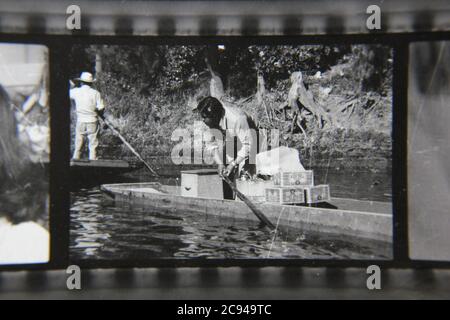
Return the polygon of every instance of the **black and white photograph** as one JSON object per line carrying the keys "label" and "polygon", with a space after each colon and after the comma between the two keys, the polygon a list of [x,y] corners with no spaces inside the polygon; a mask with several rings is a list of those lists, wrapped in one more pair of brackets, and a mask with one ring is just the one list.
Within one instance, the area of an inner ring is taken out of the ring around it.
{"label": "black and white photograph", "polygon": [[46,46],[24,44],[0,43],[0,265],[35,264],[48,262],[50,254],[49,215],[48,201],[49,197],[49,181],[48,170],[50,150],[49,107],[49,79],[48,50]]}
{"label": "black and white photograph", "polygon": [[158,259],[277,259],[389,260],[393,258],[392,159],[393,49],[385,44],[272,44],[264,45],[229,40],[215,44],[73,45],[69,58],[68,96],[71,102],[70,217],[70,262],[90,261],[150,261]]}

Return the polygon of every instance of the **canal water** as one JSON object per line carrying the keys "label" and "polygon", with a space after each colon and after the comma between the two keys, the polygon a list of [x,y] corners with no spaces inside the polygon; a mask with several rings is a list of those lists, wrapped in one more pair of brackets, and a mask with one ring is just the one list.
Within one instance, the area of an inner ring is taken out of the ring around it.
{"label": "canal water", "polygon": [[[72,261],[97,259],[106,260],[141,260],[161,258],[196,258],[237,259],[241,258],[278,259],[291,258],[308,259],[392,259],[392,248],[389,244],[322,234],[297,232],[276,236],[253,221],[226,221],[222,218],[210,217],[206,220],[193,213],[151,209],[127,204],[117,204],[103,196],[98,186],[90,188],[81,188],[71,192],[71,210],[70,253]],[[316,184],[329,182],[332,196],[381,201],[391,201],[391,174],[368,172],[351,172],[315,169]],[[179,183],[176,178],[166,178],[162,183],[173,185]],[[136,176],[130,180],[139,181],[149,181],[148,177]]]}

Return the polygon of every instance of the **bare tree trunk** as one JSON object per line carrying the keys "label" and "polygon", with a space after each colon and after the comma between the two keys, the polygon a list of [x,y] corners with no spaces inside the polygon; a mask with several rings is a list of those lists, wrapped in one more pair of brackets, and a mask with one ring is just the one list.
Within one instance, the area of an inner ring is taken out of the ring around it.
{"label": "bare tree trunk", "polygon": [[265,86],[265,82],[262,73],[258,71],[257,78],[257,87],[256,98],[258,105],[262,106],[265,110],[268,121],[271,126],[273,125],[273,118],[271,110],[270,110],[265,101],[265,91],[266,93]]}
{"label": "bare tree trunk", "polygon": [[303,82],[302,72],[298,71],[291,74],[291,82],[292,84],[288,96],[288,106],[292,108],[297,108],[300,113],[301,109],[298,103],[299,102],[314,115],[318,122],[321,127],[323,127],[322,121],[325,121],[332,125],[333,122],[331,116],[325,111],[323,107],[319,105],[315,102],[311,93],[306,88]]}
{"label": "bare tree trunk", "polygon": [[297,123],[298,113],[299,112],[295,111],[294,114],[292,121],[291,128],[291,135],[293,135],[295,127]]}
{"label": "bare tree trunk", "polygon": [[211,77],[210,82],[210,95],[221,101],[224,96],[224,88],[222,80],[217,72],[212,69],[211,63],[207,57],[205,60],[206,64]]}
{"label": "bare tree trunk", "polygon": [[96,53],[95,64],[95,71],[96,75],[100,74],[102,71],[102,58],[100,53]]}

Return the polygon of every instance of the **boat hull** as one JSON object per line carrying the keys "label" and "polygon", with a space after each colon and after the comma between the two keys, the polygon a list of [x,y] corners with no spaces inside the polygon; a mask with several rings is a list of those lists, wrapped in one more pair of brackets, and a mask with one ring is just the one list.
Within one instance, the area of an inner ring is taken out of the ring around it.
{"label": "boat hull", "polygon": [[[258,207],[273,224],[277,224],[307,232],[329,233],[361,238],[390,243],[392,242],[392,205],[389,203],[333,198],[330,204],[326,207],[298,206],[263,203],[255,203]],[[259,221],[249,208],[241,201],[189,197],[181,196],[181,187],[161,185],[157,183],[133,183],[129,184],[114,184],[102,185],[101,189],[104,193],[118,202],[124,202],[154,208],[176,211],[181,213],[185,211],[198,213],[206,218],[212,216],[223,217],[229,219],[242,219],[254,221]]]}
{"label": "boat hull", "polygon": [[122,175],[137,169],[137,167],[129,164],[128,162],[120,160],[72,160],[70,163],[71,187],[74,188],[96,186],[103,183],[111,183],[120,181],[121,174]]}

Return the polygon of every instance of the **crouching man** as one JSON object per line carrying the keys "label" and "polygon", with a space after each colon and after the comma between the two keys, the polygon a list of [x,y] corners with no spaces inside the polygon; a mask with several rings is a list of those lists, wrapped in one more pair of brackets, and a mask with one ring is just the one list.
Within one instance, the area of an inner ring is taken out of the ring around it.
{"label": "crouching man", "polygon": [[[207,148],[212,154],[215,162],[218,166],[219,174],[227,176],[233,181],[238,177],[245,175],[251,176],[255,174],[255,165],[249,161],[252,152],[256,150],[256,126],[253,120],[243,111],[238,108],[224,105],[216,98],[210,96],[201,100],[194,109],[200,114],[204,123],[211,129],[215,129],[222,133],[222,138],[220,142],[213,136],[206,138]],[[225,199],[233,199],[234,195],[232,189],[226,184],[224,184],[224,195]]]}
{"label": "crouching man", "polygon": [[79,78],[75,79],[81,82],[81,86],[77,88],[72,88],[73,84],[71,81],[70,97],[75,103],[77,119],[76,127],[75,148],[73,156],[73,160],[79,160],[81,156],[81,150],[87,137],[89,144],[89,160],[97,160],[97,154],[99,126],[98,117],[103,117],[104,109],[104,104],[100,94],[97,90],[93,89],[92,85],[94,81],[92,74],[88,72],[83,72]]}

